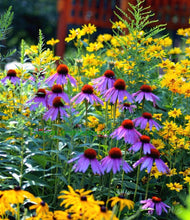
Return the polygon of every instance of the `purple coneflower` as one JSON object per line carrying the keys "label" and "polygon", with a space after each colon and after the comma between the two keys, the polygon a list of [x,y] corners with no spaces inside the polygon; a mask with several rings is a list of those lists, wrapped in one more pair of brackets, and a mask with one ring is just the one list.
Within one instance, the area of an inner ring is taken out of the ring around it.
{"label": "purple coneflower", "polygon": [[133,120],[133,121],[135,125],[135,127],[139,126],[139,124],[141,129],[145,129],[148,123],[149,126],[149,129],[152,130],[152,127],[155,126],[155,127],[158,131],[161,127],[157,122],[152,119],[152,114],[147,112],[144,112],[141,117],[139,117]]}
{"label": "purple coneflower", "polygon": [[72,85],[75,86],[76,86],[76,81],[72,76],[68,74],[69,70],[67,66],[64,64],[60,64],[57,68],[57,72],[53,75],[49,77],[46,81],[47,85],[51,87],[54,83],[55,81],[58,85],[59,84],[63,85],[67,83],[68,79],[69,79]]}
{"label": "purple coneflower", "polygon": [[117,171],[120,171],[120,167],[122,166],[123,170],[127,173],[132,171],[133,170],[129,164],[124,160],[122,158],[122,154],[120,149],[116,147],[114,148],[113,148],[109,151],[109,155],[104,158],[101,160],[101,164],[104,172],[105,170],[108,174],[112,169],[114,175]]}
{"label": "purple coneflower", "polygon": [[145,100],[149,101],[153,102],[154,107],[156,104],[156,100],[160,100],[160,98],[152,93],[152,90],[150,86],[148,85],[143,85],[139,88],[141,89],[135,93],[132,94],[133,98],[134,97],[136,96],[135,101],[139,103],[144,99],[147,99]]}
{"label": "purple coneflower", "polygon": [[151,214],[153,214],[155,208],[157,215],[161,215],[163,209],[167,214],[167,211],[168,213],[167,208],[169,208],[171,207],[166,204],[162,202],[161,198],[154,196],[151,198],[153,199],[141,200],[140,203],[145,205],[142,206],[142,209],[148,209],[148,213]]}
{"label": "purple coneflower", "polygon": [[110,99],[110,103],[114,103],[113,104],[118,100],[119,102],[123,102],[125,96],[127,96],[128,101],[131,102],[133,101],[133,99],[131,95],[125,90],[126,86],[125,81],[122,79],[117,79],[114,84],[114,86],[107,91],[104,96],[106,102],[107,101]]}
{"label": "purple coneflower", "polygon": [[116,138],[118,140],[122,138],[124,138],[125,142],[126,143],[133,144],[140,140],[139,139],[141,135],[134,127],[133,121],[128,119],[127,119],[123,121],[120,127],[116,129],[113,133],[112,133],[109,135],[113,137],[111,138]]}
{"label": "purple coneflower", "polygon": [[84,100],[86,100],[92,104],[95,102],[97,105],[98,101],[101,105],[103,105],[103,101],[94,94],[94,90],[92,86],[87,84],[83,86],[80,93],[79,93],[71,99],[71,102],[75,101],[75,104],[79,104],[80,103]]}
{"label": "purple coneflower", "polygon": [[141,168],[140,170],[144,170],[142,169],[147,168],[148,173],[152,172],[151,171],[152,165],[153,167],[153,163],[154,161],[159,172],[166,173],[164,172],[168,173],[169,172],[169,168],[168,167],[160,158],[160,152],[156,149],[151,149],[150,151],[150,155],[149,153],[145,156],[141,158],[136,162],[133,164],[133,168],[137,167],[138,165],[142,163]]}
{"label": "purple coneflower", "polygon": [[52,121],[57,119],[57,118],[60,114],[60,118],[63,119],[63,115],[64,116],[68,117],[68,115],[66,111],[65,110],[65,109],[69,109],[70,107],[63,104],[62,99],[61,97],[55,97],[53,101],[53,104],[51,108],[50,106],[50,108],[44,115],[43,119],[45,119],[47,121],[50,117]]}
{"label": "purple coneflower", "polygon": [[62,98],[65,102],[69,103],[70,101],[68,96],[64,91],[63,93],[63,89],[62,85],[58,84],[54,84],[56,85],[53,85],[52,90],[47,93],[48,95],[48,102],[51,106],[53,102],[53,99],[58,96]]}
{"label": "purple coneflower", "polygon": [[31,112],[33,110],[34,110],[39,107],[39,106],[41,103],[44,107],[48,107],[47,97],[46,90],[44,89],[38,89],[37,93],[36,93],[35,97],[28,101],[27,100],[27,104],[29,103],[33,103],[30,107]]}
{"label": "purple coneflower", "polygon": [[76,157],[68,161],[68,163],[70,163],[74,161],[78,160],[76,164],[73,167],[74,171],[77,172],[81,172],[85,173],[89,166],[90,164],[92,169],[92,170],[94,174],[98,174],[100,175],[104,173],[102,168],[97,159],[96,158],[97,154],[95,150],[90,148],[88,149],[86,149],[83,154]]}
{"label": "purple coneflower", "polygon": [[119,108],[123,111],[126,111],[127,110],[131,113],[133,113],[135,108],[136,108],[136,105],[132,105],[129,103],[124,103],[120,105],[119,104]]}
{"label": "purple coneflower", "polygon": [[7,81],[10,81],[12,84],[17,85],[15,84],[20,84],[20,79],[21,78],[17,77],[17,74],[15,70],[13,69],[9,69],[7,72],[7,76],[2,79],[1,81],[5,86],[7,83]]}
{"label": "purple coneflower", "polygon": [[115,80],[115,75],[113,71],[111,70],[106,70],[104,73],[104,75],[96,79],[93,79],[92,82],[94,84],[93,88],[94,86],[100,93],[101,94],[105,93],[108,89],[112,88],[116,79]]}
{"label": "purple coneflower", "polygon": [[144,154],[148,154],[146,153],[150,154],[151,153],[151,149],[155,149],[155,148],[150,142],[150,137],[145,135],[143,135],[140,137],[140,141],[135,143],[135,144],[128,149],[129,151],[133,150],[135,152],[139,151],[142,147]]}

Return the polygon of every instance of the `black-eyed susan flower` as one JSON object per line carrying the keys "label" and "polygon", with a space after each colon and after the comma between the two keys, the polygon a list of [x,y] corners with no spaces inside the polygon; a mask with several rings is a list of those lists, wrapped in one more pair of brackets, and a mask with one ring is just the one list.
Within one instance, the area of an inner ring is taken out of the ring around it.
{"label": "black-eyed susan flower", "polygon": [[134,202],[130,200],[125,198],[124,194],[120,194],[119,196],[110,198],[109,201],[111,201],[111,207],[114,207],[118,202],[119,204],[120,210],[121,212],[124,208],[125,207],[126,207],[127,205],[128,209],[133,209],[134,207]]}
{"label": "black-eyed susan flower", "polygon": [[8,203],[13,204],[23,203],[25,199],[30,199],[30,200],[34,199],[34,196],[30,193],[27,191],[21,189],[21,187],[17,186],[15,187],[13,188],[15,189],[7,190],[6,190],[3,192],[4,196],[8,202]]}
{"label": "black-eyed susan flower", "polygon": [[179,183],[176,182],[167,184],[165,185],[171,190],[176,190],[174,191],[179,192],[183,189],[183,185]]}
{"label": "black-eyed susan flower", "polygon": [[30,201],[34,203],[36,203],[28,208],[31,209],[29,210],[35,209],[36,213],[38,217],[42,217],[48,214],[49,210],[49,208],[48,204],[44,202],[41,198],[37,197],[38,198],[34,198]]}

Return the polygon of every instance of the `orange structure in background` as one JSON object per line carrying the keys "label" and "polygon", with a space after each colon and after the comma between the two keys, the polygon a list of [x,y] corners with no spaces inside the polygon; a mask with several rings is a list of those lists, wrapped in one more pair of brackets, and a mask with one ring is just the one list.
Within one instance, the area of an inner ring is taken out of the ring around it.
{"label": "orange structure in background", "polygon": [[[68,25],[81,25],[85,24],[90,23],[102,28],[111,28],[112,25],[109,19],[114,20],[114,10],[116,9],[116,5],[122,9],[123,11],[127,12],[128,2],[136,5],[136,0],[58,0],[57,7],[59,16],[58,18],[57,37],[60,41],[56,49],[56,55],[60,56],[62,57],[65,51],[65,39],[67,35],[68,31]],[[190,0],[144,0],[143,7],[151,6],[150,8],[156,15],[151,19],[158,20],[158,24],[167,24],[167,28],[171,30],[176,30],[179,28],[186,28],[189,26],[190,8]]]}

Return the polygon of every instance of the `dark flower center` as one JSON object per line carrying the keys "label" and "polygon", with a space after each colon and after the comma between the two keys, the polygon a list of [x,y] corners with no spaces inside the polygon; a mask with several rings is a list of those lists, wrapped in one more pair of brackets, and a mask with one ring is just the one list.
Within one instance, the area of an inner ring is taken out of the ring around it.
{"label": "dark flower center", "polygon": [[148,85],[142,85],[140,88],[141,91],[146,92],[152,92],[152,90],[150,86]]}
{"label": "dark flower center", "polygon": [[62,93],[63,91],[63,89],[61,85],[59,84],[57,84],[53,86],[52,89],[51,89],[53,93]]}
{"label": "dark flower center", "polygon": [[133,129],[134,128],[134,124],[132,120],[127,119],[123,121],[121,125],[125,128],[128,129]]}
{"label": "dark flower center", "polygon": [[153,158],[157,158],[157,160],[160,156],[160,152],[156,149],[151,149],[151,153],[146,155],[149,156]]}
{"label": "dark flower center", "polygon": [[84,156],[89,159],[95,159],[97,154],[95,150],[90,148],[90,149],[85,150],[84,152]]}
{"label": "dark flower center", "polygon": [[142,135],[140,138],[141,142],[145,143],[149,143],[150,141],[150,137],[145,135]]}
{"label": "dark flower center", "polygon": [[130,107],[130,104],[128,103],[124,103],[123,106],[126,107]]}
{"label": "dark flower center", "polygon": [[69,213],[67,216],[68,219],[72,219],[72,217]]}
{"label": "dark flower center", "polygon": [[45,206],[45,202],[43,200],[42,202],[41,200],[40,205],[44,207]]}
{"label": "dark flower center", "polygon": [[81,201],[87,201],[87,197],[86,196],[82,196],[80,197]]}
{"label": "dark flower center", "polygon": [[122,79],[117,79],[114,84],[115,89],[120,90],[125,90],[126,85],[124,80]]}
{"label": "dark flower center", "polygon": [[60,64],[57,68],[57,73],[60,74],[67,76],[66,75],[68,74],[69,70],[67,66],[68,65],[62,64]]}
{"label": "dark flower center", "polygon": [[153,195],[152,200],[154,203],[158,203],[162,201],[161,198],[154,196]]}
{"label": "dark flower center", "polygon": [[21,189],[21,187],[19,186],[15,186],[14,189],[16,191],[20,191]]}
{"label": "dark flower center", "polygon": [[89,94],[93,94],[93,87],[90,85],[87,84],[83,86],[81,90],[82,90],[83,93]]}
{"label": "dark flower center", "polygon": [[60,107],[64,106],[63,101],[62,103],[62,98],[60,97],[55,97],[53,100],[53,106],[57,108]]}
{"label": "dark flower center", "polygon": [[37,97],[45,97],[46,96],[46,92],[45,89],[38,89],[38,90],[36,94]]}
{"label": "dark flower center", "polygon": [[114,159],[118,158],[118,159],[122,157],[122,154],[120,149],[116,147],[114,148],[112,148],[109,152],[109,156]]}
{"label": "dark flower center", "polygon": [[123,193],[119,195],[118,198],[123,199],[125,198],[124,193]]}
{"label": "dark flower center", "polygon": [[104,72],[104,76],[108,78],[113,79],[115,78],[115,75],[113,71],[111,70],[107,70]]}
{"label": "dark flower center", "polygon": [[16,71],[12,69],[10,69],[9,71],[8,69],[7,76],[12,77],[16,77]]}
{"label": "dark flower center", "polygon": [[145,112],[141,115],[145,118],[148,119],[152,119],[152,114],[147,112]]}
{"label": "dark flower center", "polygon": [[107,210],[106,206],[101,206],[100,210],[101,208],[101,212],[107,213],[105,212],[107,212]]}

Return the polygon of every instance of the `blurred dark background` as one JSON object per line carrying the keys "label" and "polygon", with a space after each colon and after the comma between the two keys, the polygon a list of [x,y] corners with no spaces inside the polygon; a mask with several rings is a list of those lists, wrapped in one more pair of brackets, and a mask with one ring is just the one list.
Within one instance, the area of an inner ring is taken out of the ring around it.
{"label": "blurred dark background", "polygon": [[56,8],[57,0],[0,0],[0,14],[4,13],[11,5],[13,10],[14,14],[12,25],[8,37],[4,43],[5,47],[13,49],[14,48],[18,49],[20,45],[22,38],[29,44],[36,44],[38,41],[39,29],[41,29],[43,34],[46,41],[52,38],[52,37],[56,38],[57,22],[57,18],[58,16]]}

